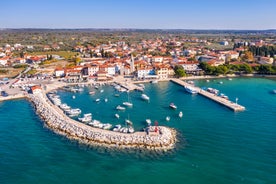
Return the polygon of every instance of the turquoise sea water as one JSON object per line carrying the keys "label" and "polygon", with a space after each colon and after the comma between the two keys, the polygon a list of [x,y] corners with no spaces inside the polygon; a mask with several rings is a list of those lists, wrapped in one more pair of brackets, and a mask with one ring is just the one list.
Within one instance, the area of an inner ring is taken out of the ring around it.
{"label": "turquoise sea water", "polygon": [[[227,184],[246,183],[260,184],[267,183],[276,183],[276,95],[270,92],[276,88],[276,81],[262,78],[235,78],[231,81],[224,79],[210,80],[209,84],[204,80],[195,81],[196,86],[217,88],[234,102],[237,97],[239,104],[246,106],[246,111],[236,113],[214,102],[199,95],[191,95],[185,92],[183,88],[170,82],[164,82],[156,84],[145,84],[146,88],[145,92],[150,98],[150,103],[140,100],[141,92],[129,92],[129,99],[135,106],[123,112],[118,112],[115,107],[128,99],[127,93],[121,93],[119,98],[114,96],[114,88],[107,86],[103,86],[104,92],[100,93],[98,89],[94,96],[88,95],[88,88],[82,93],[71,93],[59,91],[62,101],[72,106],[81,108],[84,113],[92,112],[94,118],[104,122],[110,122],[114,124],[123,123],[125,118],[132,120],[137,131],[145,126],[145,119],[157,120],[159,124],[173,127],[180,133],[177,148],[172,152],[162,155],[145,155],[141,153],[125,153],[94,149],[67,139],[54,133],[43,126],[43,122],[37,117],[31,104],[25,100],[19,100],[0,102],[0,183],[114,183],[183,183],[187,184],[198,183],[210,184],[219,183]],[[173,110],[168,107],[171,101],[177,105],[177,110]],[[183,112],[183,119],[178,118],[179,110]],[[121,114],[118,121],[114,116],[115,112]],[[166,116],[172,117],[169,122],[164,121]],[[99,103],[94,102],[96,98],[102,99]],[[103,98],[108,98],[108,102],[104,102]],[[218,83],[223,80],[223,84]],[[73,94],[76,98],[72,99]]]}

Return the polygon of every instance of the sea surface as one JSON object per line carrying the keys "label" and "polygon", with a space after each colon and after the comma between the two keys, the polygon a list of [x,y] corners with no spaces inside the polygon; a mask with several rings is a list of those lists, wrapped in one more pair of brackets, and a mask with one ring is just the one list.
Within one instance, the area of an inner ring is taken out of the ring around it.
{"label": "sea surface", "polygon": [[[132,120],[135,130],[142,130],[145,126],[145,119],[149,118],[154,122],[174,128],[179,132],[179,142],[174,150],[164,154],[145,154],[139,151],[115,151],[88,147],[54,133],[45,127],[43,123],[35,113],[32,104],[25,99],[0,102],[0,183],[4,184],[89,183],[128,183],[135,184],[160,183],[164,184],[179,183],[192,184],[196,183],[213,184],[217,183],[228,184],[276,184],[276,94],[271,93],[276,87],[276,80],[260,78],[233,78],[233,80],[223,79],[215,79],[194,81],[196,86],[216,88],[229,97],[229,99],[246,107],[245,112],[235,112],[199,95],[192,95],[186,92],[182,87],[170,82],[160,82],[156,84],[145,84],[145,92],[150,98],[149,103],[140,99],[141,92],[120,93],[119,98],[113,95],[117,93],[112,86],[102,86],[98,89],[87,87],[80,93],[73,93],[60,90],[58,92],[63,102],[73,107],[77,107],[82,110],[82,114],[91,112],[94,119],[115,124],[123,124],[126,118]],[[130,101],[134,104],[132,108],[128,108],[124,111],[118,112],[115,107],[125,101]],[[168,107],[171,101],[177,106],[176,111]],[[88,91],[96,91],[96,95],[89,95]],[[183,111],[183,118],[178,117],[179,111]],[[115,113],[120,115],[119,120],[114,117]],[[170,116],[170,121],[166,121],[166,116]],[[100,102],[95,102],[96,98],[100,98]],[[107,98],[107,103],[103,100]]]}

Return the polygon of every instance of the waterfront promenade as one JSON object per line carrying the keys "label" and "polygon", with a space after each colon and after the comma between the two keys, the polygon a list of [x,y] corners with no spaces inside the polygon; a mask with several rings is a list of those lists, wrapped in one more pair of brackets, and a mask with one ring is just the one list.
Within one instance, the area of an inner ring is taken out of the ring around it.
{"label": "waterfront promenade", "polygon": [[[214,101],[231,109],[236,112],[239,111],[244,111],[245,109],[245,107],[238,104],[230,101],[226,99],[211,93],[207,91],[201,89],[201,88],[193,86],[198,92],[201,95]],[[171,79],[171,81],[180,85],[184,87],[187,86],[192,86],[192,85],[185,82],[179,79]]]}

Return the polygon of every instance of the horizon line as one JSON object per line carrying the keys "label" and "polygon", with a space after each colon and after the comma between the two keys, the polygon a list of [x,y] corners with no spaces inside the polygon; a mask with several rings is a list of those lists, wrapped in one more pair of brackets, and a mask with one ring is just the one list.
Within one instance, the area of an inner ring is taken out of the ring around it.
{"label": "horizon line", "polygon": [[229,29],[211,28],[205,28],[207,29],[199,28],[200,29],[192,28],[91,28],[93,27],[89,28],[44,28],[26,27],[23,27],[19,28],[0,28],[0,30],[4,30],[19,29],[33,29],[40,30],[38,29],[44,30],[42,29],[57,30],[65,30],[63,29],[72,30],[85,30],[87,29],[102,30],[106,29],[113,30],[111,29],[116,30],[192,30],[207,31],[211,30],[216,31],[268,31],[275,30],[276,32],[276,28],[258,29]]}

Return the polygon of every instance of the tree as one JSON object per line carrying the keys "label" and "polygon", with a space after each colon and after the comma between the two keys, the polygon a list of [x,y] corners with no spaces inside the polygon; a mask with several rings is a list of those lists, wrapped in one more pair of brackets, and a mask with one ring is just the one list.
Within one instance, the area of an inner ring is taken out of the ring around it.
{"label": "tree", "polygon": [[253,61],[254,59],[253,53],[250,51],[245,51],[243,57],[242,57],[244,61]]}
{"label": "tree", "polygon": [[182,77],[186,76],[186,73],[182,65],[176,65],[174,68],[175,76],[178,77]]}

